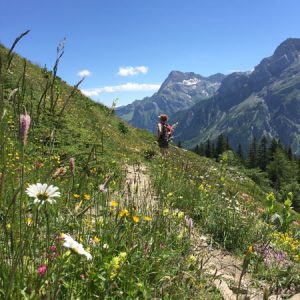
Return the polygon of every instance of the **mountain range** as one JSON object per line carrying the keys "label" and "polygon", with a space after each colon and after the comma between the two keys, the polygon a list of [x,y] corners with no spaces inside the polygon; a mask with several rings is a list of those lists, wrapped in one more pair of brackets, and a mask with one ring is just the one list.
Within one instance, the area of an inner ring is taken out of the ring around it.
{"label": "mountain range", "polygon": [[147,129],[153,132],[156,130],[156,124],[159,116],[162,112],[171,115],[177,112],[189,108],[198,102],[206,99],[215,94],[226,75],[220,74],[216,74],[209,77],[205,77],[191,72],[184,73],[179,71],[172,71],[163,83],[158,91],[153,96],[144,98],[143,100],[137,100],[130,104],[129,105],[117,108],[116,113],[122,118],[132,125],[143,129]]}
{"label": "mountain range", "polygon": [[[136,126],[153,130],[153,126],[146,127],[141,121],[137,122],[137,116],[144,116],[155,123],[152,114],[147,115],[147,110],[140,104],[155,105],[171,115],[172,122],[180,122],[175,132],[175,141],[181,141],[182,145],[190,148],[209,139],[214,140],[222,133],[227,136],[231,145],[236,148],[239,143],[246,148],[254,136],[259,140],[264,134],[268,139],[275,138],[280,139],[283,144],[291,146],[294,153],[300,154],[300,39],[290,38],[279,45],[272,56],[263,59],[251,72],[236,72],[226,76],[220,74],[212,76],[213,80],[209,82],[214,89],[206,90],[202,89],[202,94],[185,93],[185,91],[175,86],[186,86],[182,84],[168,85],[168,78],[173,77],[173,71],[156,94],[141,101],[136,101],[132,104],[135,108],[132,118],[127,119],[130,123]],[[161,105],[161,103],[172,106],[173,101],[180,100],[180,96],[185,99],[189,98],[185,108],[176,105],[178,109],[167,111],[168,107]],[[119,111],[119,115],[124,118],[124,112],[128,106]],[[174,74],[194,74],[177,72]],[[165,94],[165,98],[157,96]],[[163,90],[168,87],[168,93]],[[186,94],[185,98],[181,95]],[[173,96],[168,98],[169,94]]]}

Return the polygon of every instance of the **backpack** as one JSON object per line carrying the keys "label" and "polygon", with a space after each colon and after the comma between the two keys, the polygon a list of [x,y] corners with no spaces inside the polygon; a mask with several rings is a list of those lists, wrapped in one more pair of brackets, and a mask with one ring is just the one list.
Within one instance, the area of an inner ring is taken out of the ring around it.
{"label": "backpack", "polygon": [[161,139],[166,142],[169,143],[171,141],[173,133],[172,130],[172,126],[166,123],[164,124],[162,124],[162,132]]}

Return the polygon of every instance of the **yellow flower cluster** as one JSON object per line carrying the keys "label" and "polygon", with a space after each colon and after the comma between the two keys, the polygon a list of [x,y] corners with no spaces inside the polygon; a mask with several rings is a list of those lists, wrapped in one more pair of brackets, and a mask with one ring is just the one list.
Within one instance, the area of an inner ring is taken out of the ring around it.
{"label": "yellow flower cluster", "polygon": [[113,257],[109,264],[107,264],[107,268],[109,271],[110,280],[111,279],[113,279],[117,274],[121,267],[125,262],[127,257],[127,253],[125,252],[120,252],[118,256]]}
{"label": "yellow flower cluster", "polygon": [[299,258],[300,248],[300,244],[299,240],[298,240],[293,237],[291,232],[288,232],[284,233],[275,231],[272,236],[273,241],[276,246],[281,249],[287,252],[295,261],[299,261],[300,257]]}

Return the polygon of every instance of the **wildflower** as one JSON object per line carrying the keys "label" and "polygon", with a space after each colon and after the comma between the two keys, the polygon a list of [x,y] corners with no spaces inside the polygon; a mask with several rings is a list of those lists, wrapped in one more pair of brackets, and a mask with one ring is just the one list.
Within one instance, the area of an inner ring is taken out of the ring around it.
{"label": "wildflower", "polygon": [[57,250],[55,245],[51,245],[50,248],[51,253],[52,252],[56,252]]}
{"label": "wildflower", "polygon": [[152,218],[148,216],[144,216],[144,220],[147,221],[151,221],[152,219]]}
{"label": "wildflower", "polygon": [[37,183],[37,184],[28,185],[30,186],[26,189],[26,193],[27,193],[29,197],[35,198],[33,203],[39,203],[43,205],[46,201],[50,204],[52,204],[56,202],[55,197],[60,197],[60,192],[58,191],[58,187],[56,187],[52,185],[49,186],[46,184]]}
{"label": "wildflower", "polygon": [[117,256],[114,256],[111,261],[107,264],[108,270],[109,268],[110,278],[112,279],[117,275],[118,271],[125,262],[126,261],[127,253],[125,252],[119,252],[121,253]]}
{"label": "wildflower", "polygon": [[113,211],[118,205],[118,202],[114,201],[112,201],[111,200],[110,205]]}
{"label": "wildflower", "polygon": [[251,244],[248,248],[247,253],[249,255],[253,254],[253,247]]}
{"label": "wildflower", "polygon": [[84,200],[88,200],[87,201],[91,199],[91,195],[87,194],[84,194]]}
{"label": "wildflower", "polygon": [[184,218],[184,212],[180,211],[177,216],[178,216],[179,220],[180,219]]}
{"label": "wildflower", "polygon": [[62,234],[61,236],[64,240],[63,246],[70,249],[79,254],[82,255],[86,256],[87,260],[91,260],[92,259],[92,255],[88,252],[85,249],[84,251],[83,245],[74,240],[69,234]]}
{"label": "wildflower", "polygon": [[197,258],[193,255],[189,255],[189,257],[187,259],[187,263],[192,265],[196,262]]}
{"label": "wildflower", "polygon": [[28,226],[31,226],[33,221],[32,218],[27,218],[26,223]]}
{"label": "wildflower", "polygon": [[61,167],[57,168],[54,172],[53,171],[52,178],[56,178],[65,174],[67,170],[66,169],[65,167]]}
{"label": "wildflower", "polygon": [[25,114],[21,114],[20,117],[20,133],[21,139],[23,143],[23,145],[26,145],[27,141],[28,133],[30,125],[31,119],[31,117],[25,111]]}
{"label": "wildflower", "polygon": [[100,186],[99,184],[99,191],[105,193],[103,192],[107,192],[109,190],[107,189],[105,184],[101,184]]}
{"label": "wildflower", "polygon": [[109,247],[110,246],[106,243],[103,244],[103,249],[108,249]]}
{"label": "wildflower", "polygon": [[169,213],[169,209],[164,209],[163,212],[163,216],[167,216]]}
{"label": "wildflower", "polygon": [[45,264],[41,264],[38,269],[38,275],[42,277],[43,276],[44,276],[47,270],[47,266]]}
{"label": "wildflower", "polygon": [[121,210],[119,214],[121,218],[122,217],[128,217],[129,215],[129,213],[127,209],[122,209],[124,210]]}
{"label": "wildflower", "polygon": [[93,241],[96,245],[97,244],[100,242],[100,238],[99,238],[96,236],[94,236]]}
{"label": "wildflower", "polygon": [[75,193],[74,192],[73,197],[76,199],[80,198],[80,195]]}
{"label": "wildflower", "polygon": [[135,223],[138,223],[140,220],[141,219],[137,216],[133,216],[132,218]]}
{"label": "wildflower", "polygon": [[69,159],[69,164],[70,170],[73,175],[75,174],[75,157],[74,159],[73,157]]}

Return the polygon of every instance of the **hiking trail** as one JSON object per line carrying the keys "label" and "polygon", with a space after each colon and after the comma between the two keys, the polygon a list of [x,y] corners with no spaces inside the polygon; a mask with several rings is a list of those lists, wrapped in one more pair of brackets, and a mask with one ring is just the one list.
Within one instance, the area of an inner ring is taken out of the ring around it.
{"label": "hiking trail", "polygon": [[[238,297],[237,298],[238,288],[238,284],[241,274],[243,261],[223,249],[217,249],[212,246],[212,242],[208,236],[202,234],[194,227],[191,237],[193,251],[195,255],[201,263],[201,267],[204,272],[213,276],[213,283],[225,300],[243,300],[247,299],[252,300],[263,300],[264,290],[267,286],[265,283],[257,280],[254,281],[247,272],[242,279]],[[159,210],[159,202],[155,192],[151,184],[151,180],[148,174],[146,165],[142,164],[125,165],[126,180],[125,178],[126,189],[124,190],[125,201],[133,201],[136,208],[146,207],[150,210]],[[267,298],[270,300],[278,300],[282,299],[280,295],[272,295]],[[300,299],[298,294],[289,299],[295,300]]]}

